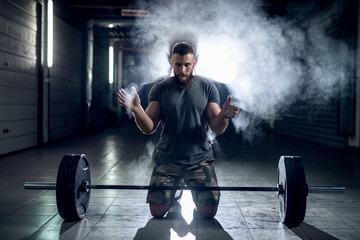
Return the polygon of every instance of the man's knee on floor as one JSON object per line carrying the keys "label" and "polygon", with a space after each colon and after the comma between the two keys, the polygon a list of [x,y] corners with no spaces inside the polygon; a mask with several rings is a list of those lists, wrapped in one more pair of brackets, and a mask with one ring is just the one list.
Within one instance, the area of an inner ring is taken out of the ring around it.
{"label": "man's knee on floor", "polygon": [[199,213],[200,213],[202,217],[209,219],[214,218],[217,212],[218,206],[198,206],[197,208]]}
{"label": "man's knee on floor", "polygon": [[161,218],[165,216],[165,215],[169,210],[171,206],[168,204],[149,204],[151,215],[156,218]]}

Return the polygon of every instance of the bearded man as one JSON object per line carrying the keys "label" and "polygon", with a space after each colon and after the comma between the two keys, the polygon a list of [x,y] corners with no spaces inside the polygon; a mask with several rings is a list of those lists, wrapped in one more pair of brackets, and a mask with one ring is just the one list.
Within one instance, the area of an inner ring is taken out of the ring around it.
{"label": "bearded man", "polygon": [[[212,147],[208,137],[208,127],[214,134],[221,134],[226,130],[230,118],[236,117],[240,109],[231,103],[232,97],[228,97],[221,109],[219,105],[220,99],[218,90],[214,84],[194,74],[194,68],[196,64],[195,49],[188,42],[179,42],[173,45],[171,63],[174,75],[154,85],[149,93],[149,104],[145,111],[142,108],[139,95],[135,92],[134,98],[129,99],[129,94],[122,88],[117,94],[117,99],[120,105],[131,111],[140,130],[146,134],[154,133],[160,122],[162,129],[161,136],[157,146],[154,160],[155,164],[150,181],[150,186],[177,186],[183,180],[187,186],[218,186],[217,180],[213,164],[215,160],[213,156]],[[175,190],[149,190],[147,198],[151,214],[155,217],[164,217],[174,203]],[[205,218],[213,218],[216,214],[220,198],[220,191],[202,190],[204,191],[192,191],[192,196],[196,206],[196,210]]]}

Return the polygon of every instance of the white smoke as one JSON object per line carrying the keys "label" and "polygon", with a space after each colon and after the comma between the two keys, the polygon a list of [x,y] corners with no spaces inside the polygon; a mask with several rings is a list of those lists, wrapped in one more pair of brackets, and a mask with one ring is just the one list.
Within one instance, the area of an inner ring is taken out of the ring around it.
{"label": "white smoke", "polygon": [[[259,118],[264,119],[277,118],[279,113],[298,100],[326,101],[338,92],[339,83],[345,81],[351,57],[350,51],[344,43],[326,36],[324,28],[316,27],[308,29],[301,29],[288,19],[270,18],[260,9],[261,1],[209,1],[169,1],[160,6],[139,2],[142,7],[150,11],[150,17],[137,20],[140,27],[135,34],[138,39],[138,44],[147,44],[153,48],[148,58],[143,60],[143,66],[150,81],[169,73],[169,55],[170,45],[174,39],[183,40],[190,39],[197,49],[198,61],[195,69],[196,74],[204,76],[226,84],[239,107]],[[251,120],[240,115],[233,121],[240,130],[246,128]]]}

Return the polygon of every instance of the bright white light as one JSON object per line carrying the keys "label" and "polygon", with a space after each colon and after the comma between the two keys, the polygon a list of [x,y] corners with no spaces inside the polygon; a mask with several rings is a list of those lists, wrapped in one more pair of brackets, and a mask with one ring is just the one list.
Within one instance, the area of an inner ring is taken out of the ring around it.
{"label": "bright white light", "polygon": [[186,236],[182,237],[178,236],[178,235],[175,230],[174,231],[171,227],[170,232],[170,240],[178,240],[182,239],[187,240],[195,240],[196,238],[193,234],[189,232]]}
{"label": "bright white light", "polygon": [[[242,63],[246,62],[248,49],[242,43],[227,36],[218,36],[217,38],[211,39],[201,39],[201,43],[198,47],[198,52],[200,53],[200,57],[199,61],[196,66],[196,70],[197,74],[208,77],[212,79],[226,84],[230,84],[238,81],[239,69],[242,70]],[[223,44],[218,44],[219,41]]]}
{"label": "bright white light", "polygon": [[48,0],[47,19],[47,67],[52,67],[53,63],[53,2],[52,0]]}
{"label": "bright white light", "polygon": [[108,26],[109,28],[113,28],[114,26],[114,24],[109,24]]}
{"label": "bright white light", "polygon": [[113,84],[114,76],[114,50],[112,46],[110,46],[109,49],[109,84]]}
{"label": "bright white light", "polygon": [[192,222],[193,218],[195,205],[192,198],[191,192],[186,190],[187,191],[183,191],[183,194],[181,198],[180,202],[182,209],[182,215],[186,222],[189,224]]}

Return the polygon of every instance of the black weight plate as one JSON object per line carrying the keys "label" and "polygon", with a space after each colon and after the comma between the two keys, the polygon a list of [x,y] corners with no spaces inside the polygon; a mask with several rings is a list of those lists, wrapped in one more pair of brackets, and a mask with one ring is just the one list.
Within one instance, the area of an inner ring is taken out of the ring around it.
{"label": "black weight plate", "polygon": [[281,221],[287,226],[292,226],[295,220],[296,208],[296,180],[295,169],[292,158],[291,156],[281,156],[279,160],[278,167],[278,184],[283,186],[284,192],[278,195],[279,205],[279,212]]}
{"label": "black weight plate", "polygon": [[72,155],[65,155],[62,159],[58,169],[56,185],[56,199],[58,211],[60,216],[64,219],[66,218],[66,195],[67,177],[69,169],[70,164],[72,160]]}
{"label": "black weight plate", "polygon": [[296,210],[295,217],[293,225],[297,226],[301,223],[302,223],[305,217],[306,209],[306,200],[308,193],[308,187],[306,182],[305,171],[303,165],[303,163],[300,157],[293,157],[293,161],[295,169],[296,177]]}
{"label": "black weight plate", "polygon": [[88,182],[89,186],[91,183],[90,169],[89,164],[87,158],[83,153],[80,157],[77,167],[77,171],[75,177],[75,204],[76,208],[77,216],[79,219],[83,219],[86,215],[88,209],[90,197],[90,190],[89,188],[86,192],[83,185],[84,182]]}
{"label": "black weight plate", "polygon": [[[62,178],[65,181],[57,183],[57,187],[59,183],[62,190],[57,191],[57,197],[60,201],[58,204],[58,208],[60,216],[66,220],[73,221],[83,219],[86,215],[89,203],[90,195],[90,188],[86,192],[83,187],[84,180],[91,184],[90,175],[90,169],[88,161],[84,154],[75,154],[71,155],[66,155],[63,159],[63,161],[69,161],[66,165],[64,162],[63,166],[67,165],[67,169],[66,173],[64,178],[58,177],[59,182]],[[60,168],[58,173],[64,172],[64,170],[60,171]]]}

